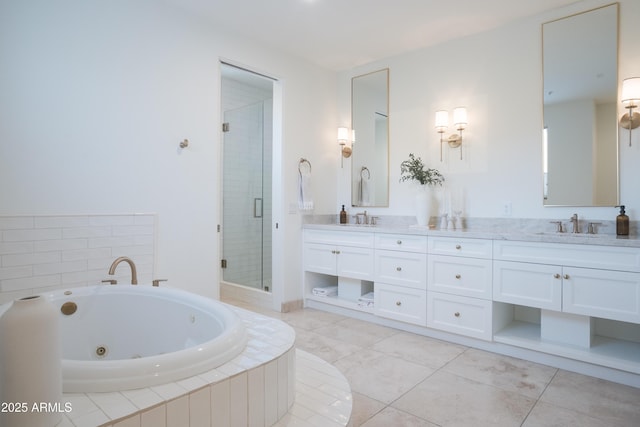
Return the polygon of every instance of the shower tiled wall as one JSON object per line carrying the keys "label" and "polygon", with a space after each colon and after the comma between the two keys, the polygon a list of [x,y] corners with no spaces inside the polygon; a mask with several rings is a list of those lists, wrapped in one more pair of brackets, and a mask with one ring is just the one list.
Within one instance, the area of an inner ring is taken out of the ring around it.
{"label": "shower tiled wall", "polygon": [[119,283],[130,283],[131,277],[130,270],[126,262],[119,265],[114,276],[108,276],[108,270],[115,257],[124,256],[131,257],[137,266],[139,283],[150,283],[153,278],[155,255],[155,229],[156,219],[154,214],[125,214],[117,215],[5,216],[0,216],[0,304],[14,299],[58,289],[96,284],[108,278],[117,278]]}

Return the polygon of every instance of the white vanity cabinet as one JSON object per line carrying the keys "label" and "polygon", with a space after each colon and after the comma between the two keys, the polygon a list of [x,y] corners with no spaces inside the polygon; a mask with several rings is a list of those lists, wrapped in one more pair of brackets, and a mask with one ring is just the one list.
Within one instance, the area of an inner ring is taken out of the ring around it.
{"label": "white vanity cabinet", "polygon": [[495,248],[493,300],[497,301],[576,314],[630,322],[640,323],[640,250],[633,248],[587,245],[520,242],[495,242]]}
{"label": "white vanity cabinet", "polygon": [[437,329],[486,340],[492,340],[492,240],[444,237],[428,237],[428,259],[427,326]]}
{"label": "white vanity cabinet", "polygon": [[426,287],[427,265],[427,236],[378,233],[375,237],[375,271],[374,294],[374,311],[376,315],[417,325],[426,326]]}
{"label": "white vanity cabinet", "polygon": [[509,241],[494,241],[494,273],[493,298],[504,310],[494,337],[495,341],[571,358],[640,374],[640,249],[619,246]]}
{"label": "white vanity cabinet", "polygon": [[305,271],[372,281],[374,274],[373,268],[374,264],[373,233],[357,232],[338,232],[319,230],[305,230],[304,237],[305,241],[303,255]]}
{"label": "white vanity cabinet", "polygon": [[[582,372],[595,375],[608,369],[612,380],[628,374],[630,383],[640,385],[640,248],[619,242],[600,244],[595,236],[566,236],[571,243],[542,242],[496,237],[467,237],[465,233],[419,232],[406,234],[373,228],[360,230],[312,227],[304,230],[304,285],[306,302],[311,306],[434,337],[448,336],[451,341],[521,357],[528,354],[535,360],[560,357],[559,366],[581,366]],[[314,296],[313,288],[337,286],[339,295],[335,297]],[[363,308],[361,299],[373,289],[373,307],[367,297]],[[341,294],[341,288],[350,290]]]}

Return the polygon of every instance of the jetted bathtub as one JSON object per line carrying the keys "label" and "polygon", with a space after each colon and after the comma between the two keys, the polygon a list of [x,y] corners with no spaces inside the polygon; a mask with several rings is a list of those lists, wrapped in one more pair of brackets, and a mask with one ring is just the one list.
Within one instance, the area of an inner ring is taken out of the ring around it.
{"label": "jetted bathtub", "polygon": [[196,375],[218,367],[244,351],[248,336],[240,318],[223,303],[176,289],[138,285],[119,284],[82,287],[51,293],[46,296],[60,312],[60,329],[62,353],[63,392],[105,392],[147,387],[174,381]]}

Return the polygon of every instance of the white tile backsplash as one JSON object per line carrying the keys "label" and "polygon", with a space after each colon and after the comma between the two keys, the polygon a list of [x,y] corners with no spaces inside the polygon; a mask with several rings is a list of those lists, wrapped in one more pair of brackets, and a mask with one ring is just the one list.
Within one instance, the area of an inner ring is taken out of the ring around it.
{"label": "white tile backsplash", "polygon": [[[139,283],[148,283],[152,280],[155,262],[156,218],[154,214],[124,214],[120,215],[75,215],[9,216],[0,217],[0,304],[17,298],[61,288],[97,284],[108,277],[108,268],[118,256],[130,256],[136,264]],[[130,269],[118,266],[115,277],[122,283],[130,283]]]}

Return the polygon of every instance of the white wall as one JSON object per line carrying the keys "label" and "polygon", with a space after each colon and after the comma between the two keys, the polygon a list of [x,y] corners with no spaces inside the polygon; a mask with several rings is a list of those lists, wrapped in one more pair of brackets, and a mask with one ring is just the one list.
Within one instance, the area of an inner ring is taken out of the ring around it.
{"label": "white wall", "polygon": [[[478,217],[501,217],[503,202],[512,202],[512,216],[524,218],[568,218],[575,212],[585,219],[613,220],[618,212],[613,208],[578,208],[542,207],[542,106],[541,23],[611,3],[607,1],[586,0],[555,11],[522,20],[488,32],[383,60],[340,73],[339,78],[339,116],[342,123],[349,123],[351,77],[386,67],[390,68],[390,128],[391,142],[390,165],[390,208],[368,209],[375,215],[413,215],[413,186],[399,182],[399,164],[412,152],[422,157],[429,167],[438,168],[444,173],[449,186],[464,193],[465,216]],[[620,9],[619,79],[640,75],[640,49],[636,41],[640,39],[640,1],[622,0]],[[468,129],[464,133],[464,160],[459,162],[458,152],[450,151],[448,161],[439,163],[439,137],[434,128],[434,111],[441,109],[451,110],[460,104],[467,107],[469,119]],[[635,132],[633,146],[628,147],[626,130],[622,130],[620,136],[621,202],[627,204],[631,219],[640,220],[640,194],[636,186],[640,179],[640,132]],[[345,163],[345,172],[338,172],[339,187],[336,205],[347,199],[349,168]],[[619,115],[624,112],[619,104]]]}
{"label": "white wall", "polygon": [[[219,222],[220,100],[219,60],[223,59],[280,79],[276,102],[283,102],[282,128],[275,131],[284,144],[273,166],[282,168],[282,194],[275,207],[274,222],[279,222],[279,234],[273,236],[287,261],[273,277],[283,284],[274,293],[280,302],[300,297],[299,244],[283,244],[300,240],[300,219],[297,213],[288,214],[289,203],[295,203],[297,160],[303,156],[312,161],[315,172],[336,169],[325,143],[335,144],[335,74],[267,48],[225,34],[158,1],[130,1],[34,0],[26,2],[6,1],[0,2],[0,62],[2,66],[0,116],[0,215],[95,214],[157,212],[157,276],[169,279],[167,286],[179,287],[210,296],[218,296],[219,254],[216,226]],[[334,178],[316,196],[317,204],[329,206],[336,197]],[[179,151],[178,143],[188,137],[190,148]]]}

